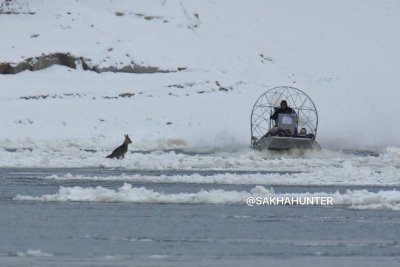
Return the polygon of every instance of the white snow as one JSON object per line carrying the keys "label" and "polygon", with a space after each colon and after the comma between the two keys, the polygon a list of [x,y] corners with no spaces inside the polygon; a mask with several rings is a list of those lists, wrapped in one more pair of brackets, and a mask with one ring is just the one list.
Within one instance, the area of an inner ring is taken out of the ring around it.
{"label": "white snow", "polygon": [[[261,0],[181,1],[163,0],[136,1],[38,0],[13,0],[18,15],[0,14],[0,36],[0,62],[19,62],[27,58],[55,52],[63,52],[91,59],[94,65],[120,67],[135,64],[173,70],[187,66],[186,72],[147,74],[97,73],[58,66],[35,72],[26,71],[15,75],[0,75],[1,105],[0,119],[2,127],[0,134],[1,147],[19,147],[23,143],[39,146],[45,151],[58,144],[71,159],[76,157],[70,146],[85,148],[90,146],[100,150],[109,150],[121,143],[124,133],[129,133],[134,139],[135,145],[148,149],[158,145],[159,140],[180,139],[183,146],[246,147],[249,143],[249,117],[252,106],[259,95],[268,89],[280,85],[292,85],[305,91],[315,102],[319,112],[320,126],[317,139],[323,147],[384,149],[389,146],[400,146],[398,135],[400,128],[398,121],[400,92],[397,88],[400,81],[400,55],[397,51],[400,46],[400,2],[392,0],[331,0],[273,1]],[[52,161],[52,155],[33,154],[41,162]],[[111,99],[126,92],[136,94],[129,98]],[[20,97],[50,95],[46,98],[24,100]],[[6,165],[3,160],[15,156],[6,154],[1,156],[1,164]],[[218,90],[217,82],[230,90],[226,92]],[[18,157],[28,156],[20,153]]]}
{"label": "white snow", "polygon": [[268,189],[262,186],[257,186],[249,191],[227,191],[220,189],[217,190],[213,189],[208,191],[204,190],[194,193],[174,193],[170,194],[162,192],[158,192],[144,187],[134,187],[130,184],[125,183],[123,186],[115,190],[101,187],[101,186],[85,188],[79,187],[60,187],[58,193],[48,195],[36,196],[29,196],[17,195],[13,200],[20,201],[61,201],[84,202],[117,202],[136,203],[157,204],[161,203],[166,204],[244,204],[246,199],[251,196],[258,197],[332,197],[334,206],[343,206],[355,209],[385,209],[400,210],[400,191],[395,191],[381,190],[378,192],[371,192],[367,190],[348,190],[344,193],[337,192],[331,193],[327,192],[307,193],[276,193],[273,188]]}
{"label": "white snow", "polygon": [[13,153],[0,148],[1,167],[84,167],[119,168],[139,170],[189,170],[194,171],[199,170],[262,171],[303,172],[310,173],[310,176],[302,175],[308,182],[315,178],[315,182],[328,183],[338,181],[351,183],[355,181],[364,184],[369,182],[378,183],[397,184],[400,178],[399,174],[400,164],[400,149],[394,147],[388,148],[377,156],[365,156],[351,155],[332,150],[311,151],[304,153],[297,151],[285,153],[254,151],[248,148],[235,151],[212,151],[208,154],[197,154],[191,155],[173,151],[168,152],[157,150],[150,153],[139,153],[127,154],[124,160],[111,160],[104,158],[110,151],[100,151],[96,153],[83,151],[79,147],[79,142],[70,142],[70,146],[66,148],[58,143],[36,147],[38,144],[34,144],[33,151],[25,150],[19,150]]}

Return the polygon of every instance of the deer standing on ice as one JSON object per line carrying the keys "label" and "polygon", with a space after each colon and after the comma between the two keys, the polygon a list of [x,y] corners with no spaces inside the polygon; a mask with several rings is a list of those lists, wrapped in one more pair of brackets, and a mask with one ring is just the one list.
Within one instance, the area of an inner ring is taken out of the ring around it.
{"label": "deer standing on ice", "polygon": [[128,144],[133,143],[127,134],[125,134],[125,139],[122,145],[121,145],[114,150],[110,155],[106,156],[106,158],[112,158],[123,159],[125,154],[128,150]]}

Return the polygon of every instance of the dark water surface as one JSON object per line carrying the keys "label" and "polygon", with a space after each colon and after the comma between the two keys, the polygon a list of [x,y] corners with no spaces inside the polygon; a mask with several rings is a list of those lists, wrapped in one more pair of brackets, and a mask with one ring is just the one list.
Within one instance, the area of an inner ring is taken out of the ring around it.
{"label": "dark water surface", "polygon": [[[245,265],[260,266],[400,266],[400,212],[389,210],[352,210],[345,207],[289,206],[263,206],[249,207],[244,204],[227,205],[191,204],[154,204],[20,201],[12,200],[17,194],[35,196],[57,193],[60,186],[102,187],[115,189],[123,185],[124,181],[55,180],[42,179],[51,174],[63,175],[67,173],[92,176],[131,174],[128,170],[108,169],[38,169],[6,168],[0,170],[0,266],[241,266]],[[134,186],[140,186],[168,193],[197,192],[202,189],[220,189],[232,191],[250,190],[255,185],[243,185],[130,183]],[[297,186],[274,186],[275,192],[332,192],[350,189],[366,189],[379,192],[383,187]],[[191,174],[187,172],[170,171],[169,175]],[[151,175],[163,174],[168,175],[165,171],[149,171]],[[199,174],[209,175],[217,173],[210,171]],[[28,251],[39,251],[46,255]]]}

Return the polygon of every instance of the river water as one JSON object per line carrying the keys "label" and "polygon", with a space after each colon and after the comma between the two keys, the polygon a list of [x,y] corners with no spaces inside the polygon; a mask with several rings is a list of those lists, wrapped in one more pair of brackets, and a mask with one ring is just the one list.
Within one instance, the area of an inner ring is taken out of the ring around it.
{"label": "river water", "polygon": [[[400,190],[399,186],[353,185],[274,185],[273,189],[264,183],[261,191],[253,184],[202,182],[175,182],[165,177],[190,177],[195,174],[206,179],[215,175],[271,175],[266,171],[224,172],[213,170],[141,170],[132,170],[113,168],[0,168],[0,266],[231,266],[242,266],[247,263],[256,266],[311,266],[315,265],[338,266],[400,266],[400,214],[396,209],[386,208],[357,208],[357,202],[349,203],[342,200],[332,206],[267,205],[249,207],[243,199],[250,194],[271,192],[282,195],[330,193],[334,197],[364,193],[373,198],[383,196],[378,193]],[[272,175],[295,175],[296,173],[273,172]],[[152,180],[126,178],[152,176]],[[163,178],[158,182],[153,179],[158,176]]]}

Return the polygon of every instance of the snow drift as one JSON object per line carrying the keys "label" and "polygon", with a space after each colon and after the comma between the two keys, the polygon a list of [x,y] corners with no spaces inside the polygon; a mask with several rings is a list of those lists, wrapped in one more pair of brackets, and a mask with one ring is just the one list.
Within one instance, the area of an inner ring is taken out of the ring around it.
{"label": "snow drift", "polygon": [[[400,146],[398,135],[400,127],[397,121],[400,77],[396,71],[400,68],[400,55],[397,51],[400,44],[400,3],[392,0],[350,1],[345,0],[257,1],[139,1],[83,1],[63,0],[57,1],[15,0],[0,13],[1,33],[0,61],[13,66],[28,59],[56,53],[69,54],[91,59],[91,63],[101,69],[122,69],[133,64],[165,70],[185,70],[175,73],[131,74],[113,73],[95,73],[79,69],[55,66],[34,72],[27,71],[13,75],[0,75],[1,101],[2,109],[0,120],[3,126],[0,137],[6,143],[17,144],[22,137],[32,140],[106,138],[108,142],[118,143],[122,134],[128,133],[138,139],[182,138],[190,146],[203,145],[241,147],[249,144],[249,118],[252,105],[259,95],[268,89],[280,85],[291,85],[304,90],[315,101],[320,117],[320,127],[317,138],[322,146],[383,149],[388,146]],[[133,97],[118,97],[122,94],[128,94]]]}

